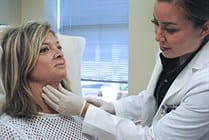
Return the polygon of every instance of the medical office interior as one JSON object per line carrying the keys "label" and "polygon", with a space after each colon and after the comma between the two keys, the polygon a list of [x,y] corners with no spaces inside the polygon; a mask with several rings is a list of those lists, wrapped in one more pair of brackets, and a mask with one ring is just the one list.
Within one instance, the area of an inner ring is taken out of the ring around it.
{"label": "medical office interior", "polygon": [[13,24],[20,24],[32,20],[44,22],[49,22],[57,33],[67,36],[78,36],[85,39],[85,46],[83,52],[79,69],[81,88],[82,95],[100,98],[110,102],[131,94],[136,94],[145,88],[151,73],[155,60],[155,55],[158,48],[154,40],[153,26],[150,21],[152,18],[152,12],[153,0],[102,0],[32,0],[0,0],[0,18],[1,30],[6,26]]}

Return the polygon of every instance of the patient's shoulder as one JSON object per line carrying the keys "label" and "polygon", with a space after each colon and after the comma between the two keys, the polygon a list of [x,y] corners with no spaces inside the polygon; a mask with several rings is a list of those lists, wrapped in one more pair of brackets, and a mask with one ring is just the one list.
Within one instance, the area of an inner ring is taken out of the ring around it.
{"label": "patient's shoulder", "polygon": [[0,117],[0,139],[2,140],[15,139],[13,140],[18,139],[23,139],[23,135],[22,137],[20,130],[21,132],[21,130],[15,128],[14,125],[13,126],[11,122],[12,118],[8,115],[6,114],[2,114]]}

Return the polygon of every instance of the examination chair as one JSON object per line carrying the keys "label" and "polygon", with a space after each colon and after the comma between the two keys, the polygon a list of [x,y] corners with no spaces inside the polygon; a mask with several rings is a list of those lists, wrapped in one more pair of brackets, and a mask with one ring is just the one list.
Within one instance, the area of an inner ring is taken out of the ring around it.
{"label": "examination chair", "polygon": [[[69,79],[71,86],[72,92],[78,94],[82,96],[81,83],[80,79],[80,75],[81,69],[80,71],[81,65],[81,60],[85,46],[85,39],[84,37],[76,36],[70,36],[59,34],[57,35],[60,42],[60,44],[64,53],[65,61],[66,59],[67,73],[67,78]],[[1,77],[0,80],[0,115],[2,112],[2,107],[4,100],[4,95],[3,97],[4,92],[4,88],[3,87]],[[2,50],[0,46],[0,58],[2,54]],[[0,66],[1,68],[1,64]]]}

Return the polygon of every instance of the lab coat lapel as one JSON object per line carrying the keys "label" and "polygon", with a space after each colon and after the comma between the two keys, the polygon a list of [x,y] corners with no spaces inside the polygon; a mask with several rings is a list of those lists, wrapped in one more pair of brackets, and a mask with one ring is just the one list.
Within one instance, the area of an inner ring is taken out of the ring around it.
{"label": "lab coat lapel", "polygon": [[[191,70],[183,70],[185,71],[181,71],[183,72],[177,76],[179,77],[176,78],[171,86],[168,91],[161,103],[155,115],[154,120],[153,118],[154,123],[161,118],[162,108],[163,105],[166,104],[167,100],[173,96],[176,96],[178,94],[178,96],[182,96],[180,95],[178,93],[180,89],[184,87],[189,78],[192,74]],[[190,68],[185,68],[188,69]]]}
{"label": "lab coat lapel", "polygon": [[183,96],[178,94],[180,94],[180,89],[183,88],[190,78],[194,72],[195,72],[201,69],[207,64],[209,63],[209,59],[207,59],[209,54],[209,41],[196,55],[191,61],[183,70],[177,77],[174,81],[170,88],[169,89],[160,106],[155,116],[154,120],[158,120],[161,115],[160,114],[162,110],[162,105],[163,105],[173,96]]}
{"label": "lab coat lapel", "polygon": [[144,95],[143,105],[145,105],[142,108],[142,112],[143,112],[141,116],[141,120],[142,120],[141,124],[142,126],[145,125],[149,125],[147,126],[151,125],[152,121],[153,118],[156,112],[156,103],[154,97],[154,91],[157,83],[157,79],[158,79],[160,74],[162,70],[162,67],[161,62],[159,56],[158,58],[155,65],[154,70],[153,70],[151,78],[147,87],[147,91],[148,91],[150,92],[145,94],[147,95]]}
{"label": "lab coat lapel", "polygon": [[162,66],[161,62],[160,57],[157,57],[157,59],[154,69],[152,73],[151,78],[148,84],[147,89],[154,94],[154,92],[155,88],[152,87],[156,87],[157,81],[158,77],[159,79],[160,74],[162,71]]}
{"label": "lab coat lapel", "polygon": [[209,43],[207,43],[194,57],[191,61],[183,70],[177,77],[174,81],[170,88],[169,89],[163,101],[162,100],[162,104],[164,104],[164,102],[177,93],[180,89],[184,87],[186,83],[190,78],[195,71],[199,71],[198,70],[203,68],[206,63],[209,63],[209,60],[204,58],[207,58],[209,54]]}
{"label": "lab coat lapel", "polygon": [[180,89],[184,87],[186,83],[192,75],[192,69],[189,67],[185,67],[184,69],[177,77],[174,81],[170,88],[169,89],[163,100],[161,104],[164,104],[164,102],[174,95],[178,93]]}

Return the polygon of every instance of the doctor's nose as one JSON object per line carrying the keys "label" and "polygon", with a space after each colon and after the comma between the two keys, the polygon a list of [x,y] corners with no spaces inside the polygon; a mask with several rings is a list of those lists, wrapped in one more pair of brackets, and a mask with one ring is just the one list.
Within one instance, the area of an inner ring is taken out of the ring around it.
{"label": "doctor's nose", "polygon": [[166,40],[165,35],[162,29],[161,28],[157,28],[156,30],[155,28],[155,40],[158,42],[164,42]]}

